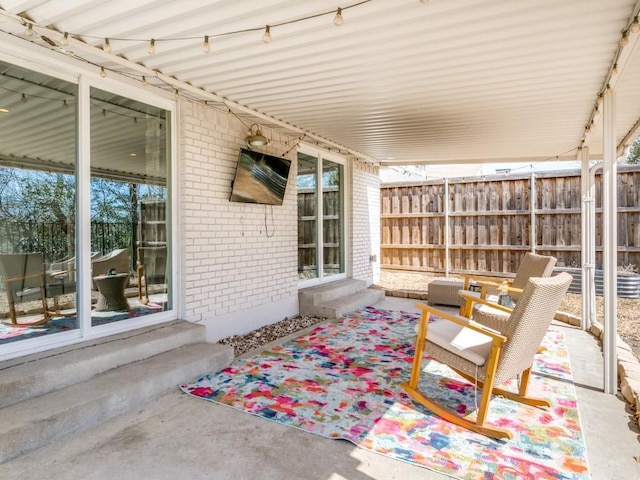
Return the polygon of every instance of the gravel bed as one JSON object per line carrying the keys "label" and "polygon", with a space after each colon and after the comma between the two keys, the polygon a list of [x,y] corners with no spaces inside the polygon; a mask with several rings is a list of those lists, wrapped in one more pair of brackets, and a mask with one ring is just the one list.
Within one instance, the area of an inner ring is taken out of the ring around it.
{"label": "gravel bed", "polygon": [[287,318],[273,324],[267,325],[258,329],[243,335],[236,335],[222,339],[217,343],[233,346],[235,358],[249,351],[260,347],[275,340],[279,339],[306,328],[327,320],[328,319],[323,317],[295,316],[297,317]]}

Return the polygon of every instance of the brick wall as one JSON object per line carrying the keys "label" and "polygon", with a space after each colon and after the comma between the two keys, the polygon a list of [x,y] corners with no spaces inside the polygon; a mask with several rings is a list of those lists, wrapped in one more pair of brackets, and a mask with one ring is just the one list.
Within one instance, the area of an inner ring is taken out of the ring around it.
{"label": "brick wall", "polygon": [[[207,339],[212,342],[233,334],[241,334],[298,313],[297,286],[297,209],[295,185],[296,162],[292,161],[290,179],[282,206],[237,203],[228,201],[239,150],[243,145],[247,127],[234,117],[182,98],[180,102],[179,130],[179,234],[181,243],[179,279],[183,302],[180,308],[180,318],[205,324],[207,328]],[[288,138],[264,129],[263,133],[272,140],[265,152],[280,156],[289,149],[284,143]],[[295,152],[290,152],[288,158],[295,160]]]}
{"label": "brick wall", "polygon": [[[353,278],[365,280],[368,285],[379,280],[380,272],[380,194],[379,167],[366,163],[354,160],[351,164],[351,212],[352,226],[350,239],[352,256],[352,274]],[[370,259],[375,254],[375,260]]]}

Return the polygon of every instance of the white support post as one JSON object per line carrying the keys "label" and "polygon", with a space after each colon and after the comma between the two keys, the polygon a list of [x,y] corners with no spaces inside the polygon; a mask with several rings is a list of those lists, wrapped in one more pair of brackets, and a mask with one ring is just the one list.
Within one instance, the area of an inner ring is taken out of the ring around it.
{"label": "white support post", "polygon": [[595,279],[596,257],[596,240],[595,236],[596,220],[595,185],[595,176],[597,171],[602,168],[602,162],[600,161],[590,168],[589,174],[589,199],[590,197],[588,218],[589,220],[588,245],[588,253],[587,262],[590,266],[589,271],[589,292],[590,297],[589,318],[589,324],[591,325],[596,322],[596,298]]}
{"label": "white support post", "polygon": [[588,276],[589,271],[587,259],[588,257],[589,213],[589,204],[590,200],[588,197],[589,173],[588,156],[584,153],[589,147],[583,147],[580,152],[581,168],[581,248],[582,280],[581,284],[582,304],[581,327],[585,331],[588,327],[588,312],[589,306],[588,297],[589,293]]}
{"label": "white support post", "polygon": [[581,290],[582,296],[582,307],[581,326],[583,330],[589,329],[593,323],[595,312],[595,285],[594,281],[595,275],[595,260],[594,256],[595,248],[595,234],[594,230],[595,224],[595,216],[592,212],[594,212],[593,185],[594,181],[589,162],[589,148],[584,146],[581,150],[581,193],[582,197],[581,210],[581,222],[582,226],[581,239],[581,252],[582,274]]}
{"label": "white support post", "polygon": [[444,224],[445,246],[445,277],[448,278],[450,274],[450,237],[449,214],[449,186],[448,179],[444,178]]}
{"label": "white support post", "polygon": [[604,336],[603,340],[604,360],[604,391],[608,394],[617,394],[617,388],[617,302],[617,193],[616,189],[617,175],[615,133],[615,92],[610,88],[604,95],[603,103],[604,145],[603,190],[603,290],[604,304]]}
{"label": "white support post", "polygon": [[536,191],[535,174],[536,173],[532,172],[530,182],[530,249],[532,253],[536,253],[536,248],[537,244],[536,237],[537,239],[536,222],[536,198],[537,194]]}
{"label": "white support post", "polygon": [[91,159],[90,154],[90,86],[86,77],[81,76],[79,80],[78,91],[77,123],[78,127],[77,144],[78,154],[76,167],[77,181],[76,209],[77,213],[76,222],[77,233],[76,250],[76,299],[77,303],[76,308],[79,324],[82,334],[86,336],[91,327],[91,301],[90,297],[91,283],[91,255],[90,202]]}

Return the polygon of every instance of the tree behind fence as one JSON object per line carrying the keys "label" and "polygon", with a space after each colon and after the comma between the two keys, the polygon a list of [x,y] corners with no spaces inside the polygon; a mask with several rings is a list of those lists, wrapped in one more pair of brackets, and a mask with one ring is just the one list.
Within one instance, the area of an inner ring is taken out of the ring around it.
{"label": "tree behind fence", "polygon": [[[448,180],[448,197],[445,198],[445,181],[428,181],[417,184],[384,185],[381,189],[381,268],[441,273],[445,273],[448,250],[450,273],[496,273],[515,272],[525,253],[534,249],[537,253],[556,256],[559,266],[581,266],[581,208],[580,171],[567,172],[546,172],[527,175],[504,175]],[[640,166],[625,166],[618,169],[617,187],[618,217],[618,265],[640,268]],[[601,175],[596,175],[595,182],[596,226],[596,268],[602,268],[602,190]],[[448,215],[448,236],[444,223]],[[535,198],[531,198],[533,182]]]}

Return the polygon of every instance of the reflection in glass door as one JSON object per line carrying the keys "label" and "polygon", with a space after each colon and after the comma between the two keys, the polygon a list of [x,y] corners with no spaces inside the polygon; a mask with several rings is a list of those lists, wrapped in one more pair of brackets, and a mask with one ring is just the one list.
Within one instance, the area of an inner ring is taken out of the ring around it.
{"label": "reflection in glass door", "polygon": [[298,265],[299,281],[304,282],[315,280],[320,281],[324,278],[345,273],[343,205],[343,165],[315,156],[298,152],[298,175],[297,179],[298,197]]}
{"label": "reflection in glass door", "polygon": [[77,85],[57,78],[0,61],[0,174],[0,349],[12,343],[79,329],[76,311],[76,158]]}
{"label": "reflection in glass door", "polygon": [[92,326],[104,325],[171,309],[170,261],[168,190],[169,167],[168,154],[169,134],[168,129],[169,111],[101,90],[91,88],[91,224]]}

